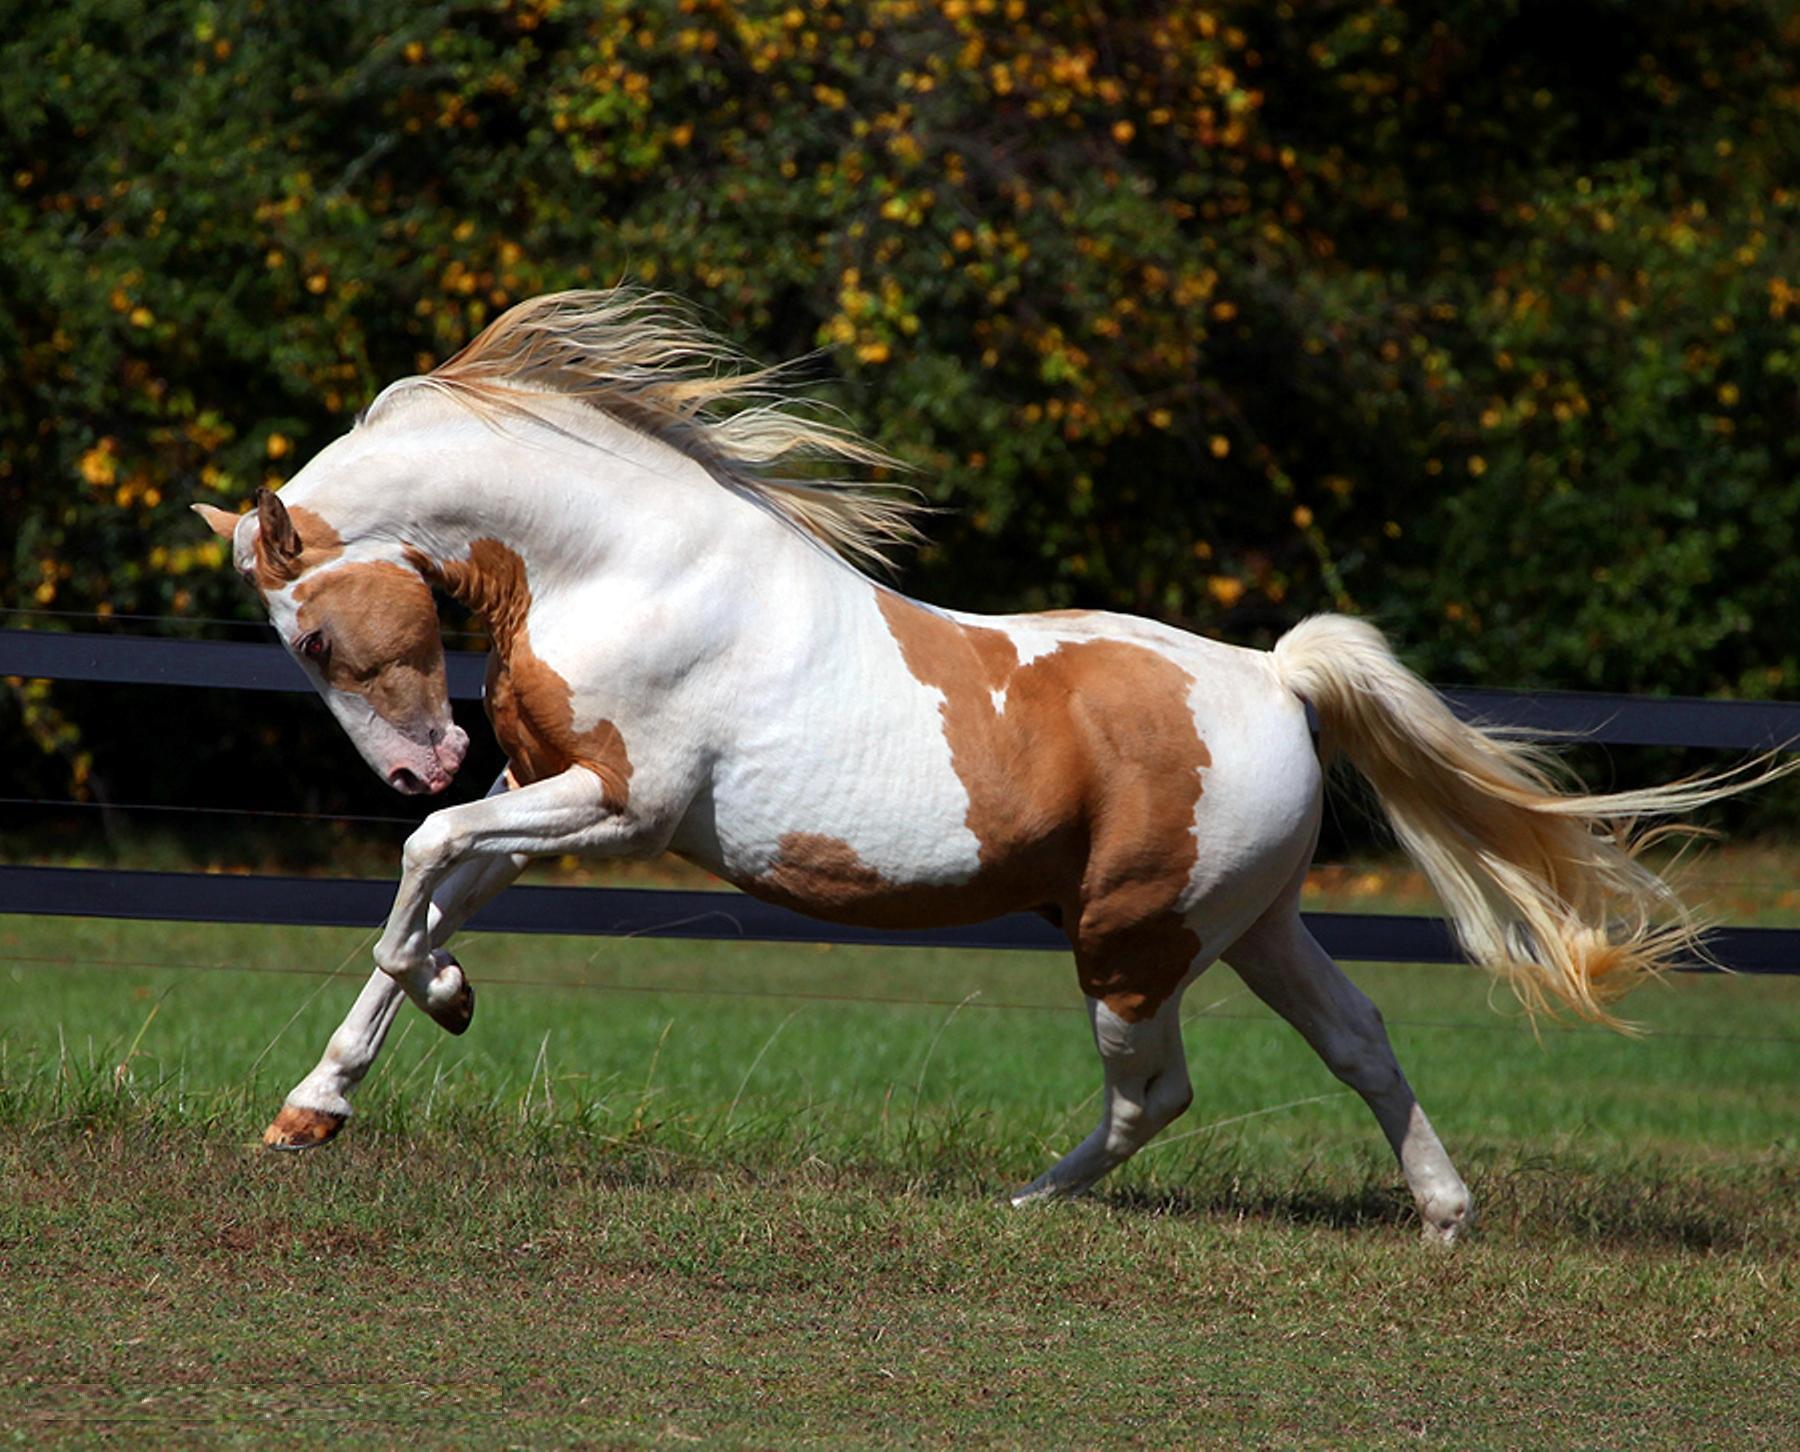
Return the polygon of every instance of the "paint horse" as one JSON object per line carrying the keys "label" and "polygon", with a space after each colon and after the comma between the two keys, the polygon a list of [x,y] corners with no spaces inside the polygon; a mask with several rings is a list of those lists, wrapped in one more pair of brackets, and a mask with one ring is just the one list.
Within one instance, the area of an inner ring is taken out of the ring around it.
{"label": "paint horse", "polygon": [[1599,797],[1561,794],[1526,748],[1456,720],[1367,623],[1331,615],[1304,621],[1264,654],[1140,619],[1088,610],[985,618],[909,600],[860,569],[912,532],[911,503],[867,486],[803,482],[792,467],[803,456],[866,465],[879,456],[850,433],[820,423],[663,301],[622,290],[545,296],[513,308],[436,371],[390,385],[350,431],[242,517],[197,504],[263,602],[275,628],[372,768],[401,793],[438,793],[453,780],[469,743],[450,715],[434,590],[484,616],[492,640],[485,707],[510,764],[485,799],[436,811],[410,836],[372,979],[264,1137],[281,1149],[321,1144],[340,1129],[405,995],[452,1033],[470,1022],[473,990],[445,941],[538,854],[641,857],[672,850],[757,896],[833,921],[884,926],[958,925],[1024,909],[1041,912],[1067,933],[1104,1073],[1098,1128],[1014,1198],[1016,1203],[1082,1191],[1138,1150],[1191,1103],[1179,1015],[1184,989],[1221,957],[1368,1102],[1395,1152],[1431,1239],[1454,1240],[1470,1222],[1471,1199],[1396,1061],[1378,1013],[1308,934],[1297,905],[1322,818],[1322,753],[1341,752],[1370,779],[1401,842],[1431,877],[1470,956],[1510,976],[1531,1006],[1560,1001],[1590,1017],[1689,945],[1693,928],[1611,819],[1684,810],[1734,788],[1716,781]]}

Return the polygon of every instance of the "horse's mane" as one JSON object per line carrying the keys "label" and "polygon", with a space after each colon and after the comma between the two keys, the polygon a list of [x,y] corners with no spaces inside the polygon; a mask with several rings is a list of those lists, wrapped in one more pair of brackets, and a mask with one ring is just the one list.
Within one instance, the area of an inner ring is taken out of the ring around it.
{"label": "horse's mane", "polygon": [[915,520],[927,507],[913,495],[846,480],[794,478],[789,469],[806,460],[865,468],[894,466],[895,461],[855,432],[810,417],[786,388],[785,365],[759,367],[694,321],[667,295],[624,287],[541,295],[510,308],[437,369],[390,385],[368,410],[371,420],[394,393],[427,388],[452,398],[492,424],[523,415],[556,426],[533,407],[533,394],[551,393],[575,398],[700,463],[718,482],[751,498],[856,566],[888,567],[893,547],[919,539]]}

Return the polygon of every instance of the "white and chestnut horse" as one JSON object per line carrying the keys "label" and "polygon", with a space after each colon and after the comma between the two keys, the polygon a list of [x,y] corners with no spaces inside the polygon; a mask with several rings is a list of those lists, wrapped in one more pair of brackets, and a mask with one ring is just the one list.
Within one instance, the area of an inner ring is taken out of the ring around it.
{"label": "white and chestnut horse", "polygon": [[265,1139],[287,1149],[321,1143],[339,1130],[404,995],[452,1032],[468,1025],[473,993],[445,940],[540,853],[643,857],[673,850],[753,894],[835,921],[892,926],[950,925],[1036,909],[1067,932],[1105,1075],[1099,1127],[1014,1200],[1079,1192],[1130,1156],[1190,1104],[1178,1008],[1187,985],[1221,956],[1363,1096],[1392,1144],[1431,1237],[1454,1240],[1469,1220],[1472,1201],[1397,1064],[1377,1012],[1311,938],[1297,906],[1322,815],[1321,751],[1341,751],[1370,778],[1402,842],[1430,875],[1470,956],[1506,973],[1534,1006],[1554,999],[1590,1016],[1689,944],[1687,918],[1608,820],[1690,807],[1730,788],[1709,782],[1599,798],[1559,794],[1526,750],[1457,721],[1366,623],[1330,615],[1302,622],[1267,653],[1235,648],[1142,619],[1082,610],[990,618],[935,608],[888,589],[857,568],[909,533],[909,505],[869,488],[801,483],[783,466],[804,455],[868,464],[875,451],[781,402],[767,373],[731,371],[732,354],[654,298],[626,291],[545,296],[512,309],[434,373],[392,384],[352,430],[244,516],[197,505],[364,759],[398,791],[431,794],[450,784],[469,744],[449,713],[434,588],[483,615],[493,640],[485,705],[510,766],[485,799],[435,812],[413,834],[372,977],[315,1069],[293,1091]]}

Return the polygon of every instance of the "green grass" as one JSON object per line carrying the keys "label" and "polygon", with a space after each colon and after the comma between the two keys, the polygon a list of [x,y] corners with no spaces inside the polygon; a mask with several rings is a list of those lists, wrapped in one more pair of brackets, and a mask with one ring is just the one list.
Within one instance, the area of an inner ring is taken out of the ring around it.
{"label": "green grass", "polygon": [[307,1157],[268,1156],[254,1142],[287,1087],[310,1066],[366,970],[366,934],[3,918],[0,937],[0,1427],[18,1439],[304,1444],[415,1433],[429,1444],[754,1443],[1400,1444],[1787,1445],[1800,1433],[1800,1141],[1800,982],[1683,977],[1632,1000],[1650,1038],[1528,1027],[1473,969],[1366,967],[1353,972],[1386,1013],[1403,1063],[1482,1205],[1481,1235],[1450,1256],[1421,1249],[1398,1175],[1367,1111],[1221,967],[1188,995],[1196,1108],[1089,1201],[1017,1214],[1000,1199],[1092,1126],[1097,1069],[1067,962],[1054,956],[472,936],[461,955],[481,994],[474,1028],[451,1040],[408,1009],[341,1142]]}

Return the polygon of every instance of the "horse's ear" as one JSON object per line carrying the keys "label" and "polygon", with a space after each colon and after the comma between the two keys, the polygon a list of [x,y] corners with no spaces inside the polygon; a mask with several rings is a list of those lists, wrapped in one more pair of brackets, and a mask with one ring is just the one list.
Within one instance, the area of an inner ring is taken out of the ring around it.
{"label": "horse's ear", "polygon": [[193,511],[199,515],[216,535],[228,541],[233,539],[239,516],[230,512],[205,503],[195,503],[190,506]]}
{"label": "horse's ear", "polygon": [[265,487],[258,490],[256,496],[256,509],[260,526],[260,545],[270,562],[277,567],[292,563],[301,553],[302,542],[289,513],[276,494]]}

